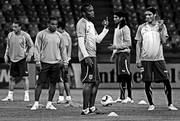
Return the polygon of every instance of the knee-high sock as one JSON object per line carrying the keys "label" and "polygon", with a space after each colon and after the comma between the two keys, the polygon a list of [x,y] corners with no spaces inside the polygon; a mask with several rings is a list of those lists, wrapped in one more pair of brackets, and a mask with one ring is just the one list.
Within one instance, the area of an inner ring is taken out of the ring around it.
{"label": "knee-high sock", "polygon": [[152,96],[151,83],[152,82],[145,82],[145,90],[148,101],[150,105],[153,105]]}
{"label": "knee-high sock", "polygon": [[131,86],[131,75],[127,75],[126,84],[127,82],[127,86],[128,98],[129,96],[132,100],[132,93],[131,89],[132,91]]}
{"label": "knee-high sock", "polygon": [[165,93],[167,97],[168,103],[168,105],[172,104],[172,91],[171,86],[169,80],[165,80],[164,83],[165,88],[164,86],[165,90]]}

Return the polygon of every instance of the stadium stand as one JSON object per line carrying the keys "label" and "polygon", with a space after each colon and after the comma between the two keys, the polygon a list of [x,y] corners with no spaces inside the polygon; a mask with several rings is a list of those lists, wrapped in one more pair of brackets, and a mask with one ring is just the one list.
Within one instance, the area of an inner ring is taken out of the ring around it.
{"label": "stadium stand", "polygon": [[[20,19],[24,24],[23,29],[28,32],[29,32],[34,42],[37,32],[45,28],[47,24],[48,20],[50,16],[55,16],[61,21],[65,21],[67,26],[67,30],[70,34],[72,38],[73,42],[73,49],[72,58],[77,59],[77,41],[75,29],[75,26],[80,16],[80,5],[85,2],[89,0],[0,0],[0,45],[4,45],[6,39],[7,33],[11,30],[10,23],[14,18]],[[146,7],[151,6],[156,7],[162,19],[164,19],[167,26],[170,37],[166,46],[165,47],[165,53],[173,53],[167,55],[169,56],[178,52],[180,47],[180,1],[178,0],[97,0],[92,2],[95,8],[96,17],[95,21],[95,25],[99,33],[102,28],[102,20],[107,16],[109,16],[110,24],[110,31],[108,35],[102,43],[98,47],[98,55],[99,55],[98,59],[102,62],[109,62],[109,55],[112,53],[107,48],[108,45],[112,43],[113,31],[113,25],[112,20],[113,22],[112,12],[120,10],[126,11],[128,15],[128,22],[131,29],[132,34],[132,38],[134,38],[138,25],[144,22],[144,18],[143,14]],[[131,55],[135,56],[134,49]],[[133,40],[133,46],[135,46],[135,42]],[[4,58],[2,53],[0,58]]]}

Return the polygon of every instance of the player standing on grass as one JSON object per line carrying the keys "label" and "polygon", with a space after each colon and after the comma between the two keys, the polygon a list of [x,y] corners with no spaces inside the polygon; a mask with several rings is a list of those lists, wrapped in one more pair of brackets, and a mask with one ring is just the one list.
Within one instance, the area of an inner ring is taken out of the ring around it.
{"label": "player standing on grass", "polygon": [[137,40],[136,51],[136,59],[137,67],[141,68],[142,66],[144,69],[143,76],[143,80],[145,83],[145,91],[149,102],[149,106],[148,110],[154,110],[155,108],[152,98],[152,94],[151,85],[152,82],[163,82],[165,87],[165,93],[167,97],[168,103],[168,108],[171,110],[179,110],[174,106],[172,104],[172,96],[171,87],[168,75],[168,71],[167,71],[165,62],[163,54],[163,45],[166,41],[168,39],[168,35],[166,27],[162,20],[158,20],[156,19],[158,15],[156,9],[152,7],[150,7],[146,9],[145,14],[146,22],[138,27],[138,29],[135,38]]}
{"label": "player standing on grass", "polygon": [[97,65],[96,60],[96,43],[100,43],[105,36],[108,32],[107,25],[108,27],[108,21],[104,21],[104,28],[102,32],[98,35],[92,22],[92,21],[94,18],[94,9],[92,5],[88,3],[86,3],[82,6],[81,10],[82,14],[82,18],[78,21],[76,28],[77,29],[78,45],[79,47],[78,54],[81,65],[81,74],[83,86],[83,109],[81,115],[86,115],[90,113],[96,113],[97,109],[95,106],[95,102],[96,96],[98,90],[99,82],[100,84],[100,79]]}
{"label": "player standing on grass", "polygon": [[[61,73],[60,76],[60,82],[58,83],[59,89],[59,97],[57,103],[64,103],[71,102],[72,100],[70,92],[70,74],[68,73],[71,73],[67,70],[66,72],[65,70],[63,65],[62,65],[60,73]],[[65,27],[65,23],[63,22],[58,22],[58,33],[59,31],[62,35],[65,45],[67,51],[68,61],[72,60],[71,59],[72,43],[70,35],[66,32]],[[64,97],[64,89],[66,93],[66,100]],[[67,65],[71,66],[70,63]]]}
{"label": "player standing on grass", "polygon": [[[115,62],[117,70],[117,80],[120,84],[120,97],[116,100],[117,102],[128,103],[128,102],[132,103],[134,102],[132,99],[131,84],[131,80],[130,63],[130,53],[131,41],[131,37],[130,30],[126,23],[126,14],[122,12],[115,12],[114,15],[114,21],[117,26],[115,29],[113,43],[113,45],[108,47],[109,49],[113,50],[113,52],[110,60],[112,61],[116,56],[116,62]],[[127,83],[128,96],[125,100],[125,93],[126,85]]]}
{"label": "player standing on grass", "polygon": [[44,82],[48,80],[49,82],[49,90],[48,101],[46,107],[46,109],[56,110],[56,108],[52,105],[52,101],[55,93],[56,87],[56,83],[59,81],[60,77],[59,73],[60,71],[60,63],[64,62],[66,68],[68,64],[67,58],[65,44],[64,46],[64,41],[61,34],[60,33],[56,31],[58,23],[57,19],[53,17],[52,16],[49,20],[48,28],[41,31],[37,34],[35,43],[35,47],[36,51],[35,58],[37,65],[41,68],[40,70],[39,77],[36,83],[35,90],[35,102],[31,109],[32,110],[37,110],[39,107],[39,99],[41,94],[43,81]]}
{"label": "player standing on grass", "polygon": [[9,89],[8,96],[5,98],[1,100],[4,101],[13,101],[13,93],[16,79],[20,77],[20,79],[24,81],[25,90],[24,101],[29,101],[29,86],[28,73],[27,62],[31,61],[31,58],[33,54],[33,46],[34,46],[31,38],[30,35],[22,30],[21,29],[22,25],[18,20],[14,20],[12,24],[12,27],[13,31],[8,34],[7,41],[7,46],[6,51],[4,56],[5,62],[5,63],[9,63],[10,61],[10,72]]}

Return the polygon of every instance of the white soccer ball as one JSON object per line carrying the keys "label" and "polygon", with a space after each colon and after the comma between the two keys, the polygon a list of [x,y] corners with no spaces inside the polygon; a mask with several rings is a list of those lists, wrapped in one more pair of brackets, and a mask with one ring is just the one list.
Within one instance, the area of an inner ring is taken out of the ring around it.
{"label": "white soccer ball", "polygon": [[113,101],[112,97],[109,95],[104,95],[101,100],[101,104],[104,106],[108,106],[112,105]]}

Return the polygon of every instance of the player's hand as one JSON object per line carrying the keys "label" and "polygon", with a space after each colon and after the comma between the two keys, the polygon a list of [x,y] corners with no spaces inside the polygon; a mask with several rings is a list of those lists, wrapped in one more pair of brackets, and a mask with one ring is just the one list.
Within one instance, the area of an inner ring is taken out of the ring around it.
{"label": "player's hand", "polygon": [[90,57],[86,57],[88,58],[85,58],[85,62],[88,66],[92,67],[93,63],[92,59]]}
{"label": "player's hand", "polygon": [[10,60],[9,60],[8,56],[5,55],[4,58],[5,63],[8,64]]}
{"label": "player's hand", "polygon": [[111,45],[107,47],[109,48],[107,49],[113,50],[117,49],[116,46],[117,45]]}
{"label": "player's hand", "polygon": [[108,18],[107,16],[105,20],[103,20],[102,25],[105,27],[103,28],[108,28],[109,23]]}
{"label": "player's hand", "polygon": [[110,62],[113,62],[115,58],[115,55],[113,53],[112,56],[110,58]]}
{"label": "player's hand", "polygon": [[36,62],[36,68],[39,72],[40,70],[41,72],[42,66],[40,62]]}
{"label": "player's hand", "polygon": [[31,60],[32,55],[31,57],[31,55],[27,55],[26,60],[26,62],[30,62]]}

